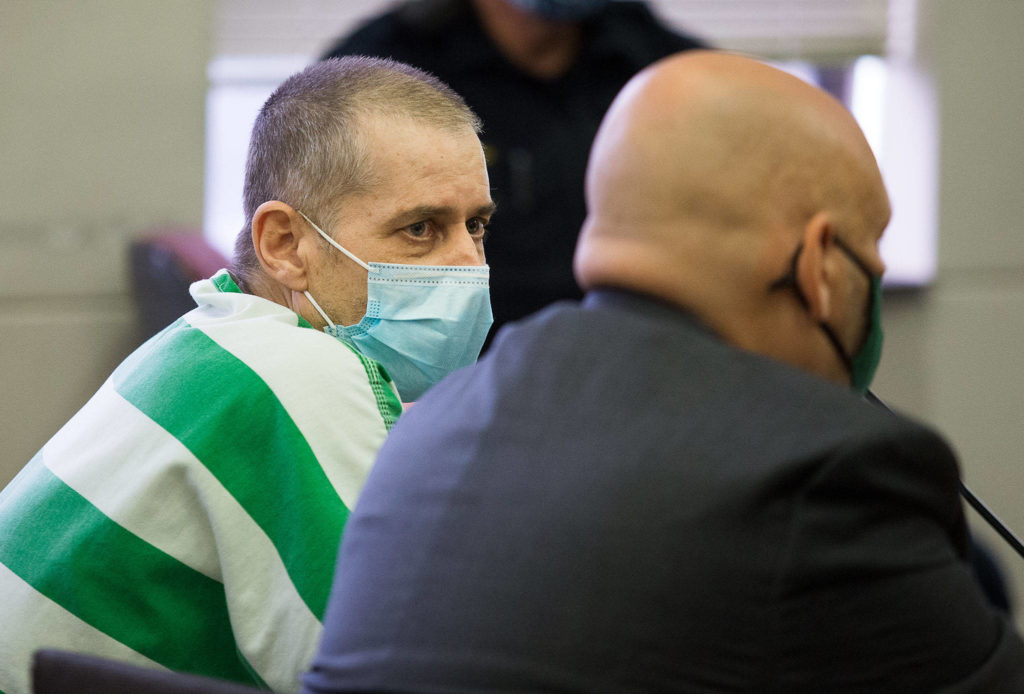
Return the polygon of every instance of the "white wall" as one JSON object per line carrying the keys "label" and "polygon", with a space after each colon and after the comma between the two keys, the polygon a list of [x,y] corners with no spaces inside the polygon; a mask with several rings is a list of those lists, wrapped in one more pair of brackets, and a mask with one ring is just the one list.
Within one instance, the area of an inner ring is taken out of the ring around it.
{"label": "white wall", "polygon": [[203,117],[213,0],[166,2],[143,0],[4,0],[0,14],[0,273],[0,471],[0,484],[4,484],[93,392],[134,343],[134,308],[127,283],[126,239],[150,226],[168,223],[199,227],[202,208]]}
{"label": "white wall", "polygon": [[[935,285],[917,294],[889,296],[886,303],[886,348],[876,390],[884,399],[936,425],[960,452],[966,482],[1020,535],[1024,531],[1024,265],[1024,81],[1018,75],[1024,67],[1024,45],[1019,38],[1024,25],[1024,3],[1017,0],[918,0],[921,14],[919,56],[921,69],[931,77],[939,100],[939,270]],[[1018,616],[1024,607],[1024,561],[1002,549],[1002,542],[981,532],[1001,554],[1015,586]],[[982,520],[972,515],[972,527],[983,529]]]}

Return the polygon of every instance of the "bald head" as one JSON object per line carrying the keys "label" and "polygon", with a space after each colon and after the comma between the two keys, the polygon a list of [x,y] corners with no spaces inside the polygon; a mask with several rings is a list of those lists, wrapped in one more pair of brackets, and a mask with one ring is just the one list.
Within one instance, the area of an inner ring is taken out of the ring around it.
{"label": "bald head", "polygon": [[606,115],[592,148],[586,179],[588,214],[577,248],[575,270],[582,287],[613,286],[647,293],[686,307],[716,327],[742,323],[765,309],[767,283],[784,269],[810,220],[826,214],[830,230],[848,241],[878,235],[889,217],[888,200],[872,152],[850,112],[828,94],[782,71],[750,59],[724,53],[699,51],[669,57],[640,72],[620,93]]}

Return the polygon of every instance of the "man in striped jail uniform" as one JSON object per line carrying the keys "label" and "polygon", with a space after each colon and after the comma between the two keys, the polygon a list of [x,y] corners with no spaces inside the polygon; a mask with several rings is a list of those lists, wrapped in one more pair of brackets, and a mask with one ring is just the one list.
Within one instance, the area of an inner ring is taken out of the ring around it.
{"label": "man in striped jail uniform", "polygon": [[55,647],[292,691],[316,648],[342,530],[378,448],[403,407],[445,374],[476,358],[491,321],[482,237],[493,208],[476,117],[453,90],[426,73],[392,61],[349,57],[316,64],[285,81],[263,106],[253,129],[244,183],[245,227],[239,235],[233,266],[190,288],[197,306],[127,357],[92,398],[36,455],[0,497],[0,692],[28,693],[30,655],[41,647]]}

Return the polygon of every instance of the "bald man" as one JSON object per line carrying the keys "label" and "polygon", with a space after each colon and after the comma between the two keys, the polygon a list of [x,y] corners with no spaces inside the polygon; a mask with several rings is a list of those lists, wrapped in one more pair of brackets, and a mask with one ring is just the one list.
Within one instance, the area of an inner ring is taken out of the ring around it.
{"label": "bald man", "polygon": [[884,267],[877,247],[891,210],[871,151],[848,111],[821,91],[756,61],[722,54],[694,53],[666,59],[637,76],[618,96],[602,124],[590,157],[586,192],[590,211],[577,247],[575,270],[588,292],[582,304],[561,304],[501,332],[485,360],[448,378],[402,418],[384,446],[344,537],[321,650],[305,679],[306,691],[455,692],[1024,692],[1024,646],[1007,622],[987,605],[965,559],[966,535],[954,456],[937,434],[867,403],[863,397],[880,354],[879,283]]}

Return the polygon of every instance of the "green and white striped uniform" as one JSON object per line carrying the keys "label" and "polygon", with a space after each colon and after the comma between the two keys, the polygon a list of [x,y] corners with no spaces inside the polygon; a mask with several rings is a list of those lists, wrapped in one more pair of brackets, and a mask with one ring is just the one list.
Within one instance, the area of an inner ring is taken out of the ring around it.
{"label": "green and white striped uniform", "polygon": [[0,692],[28,693],[30,654],[40,647],[55,647],[294,691],[317,645],[342,529],[376,453],[402,406],[382,367],[313,327],[286,307],[240,292],[225,271],[190,288],[198,307],[140,347],[120,365],[97,393],[44,447],[0,495]]}

